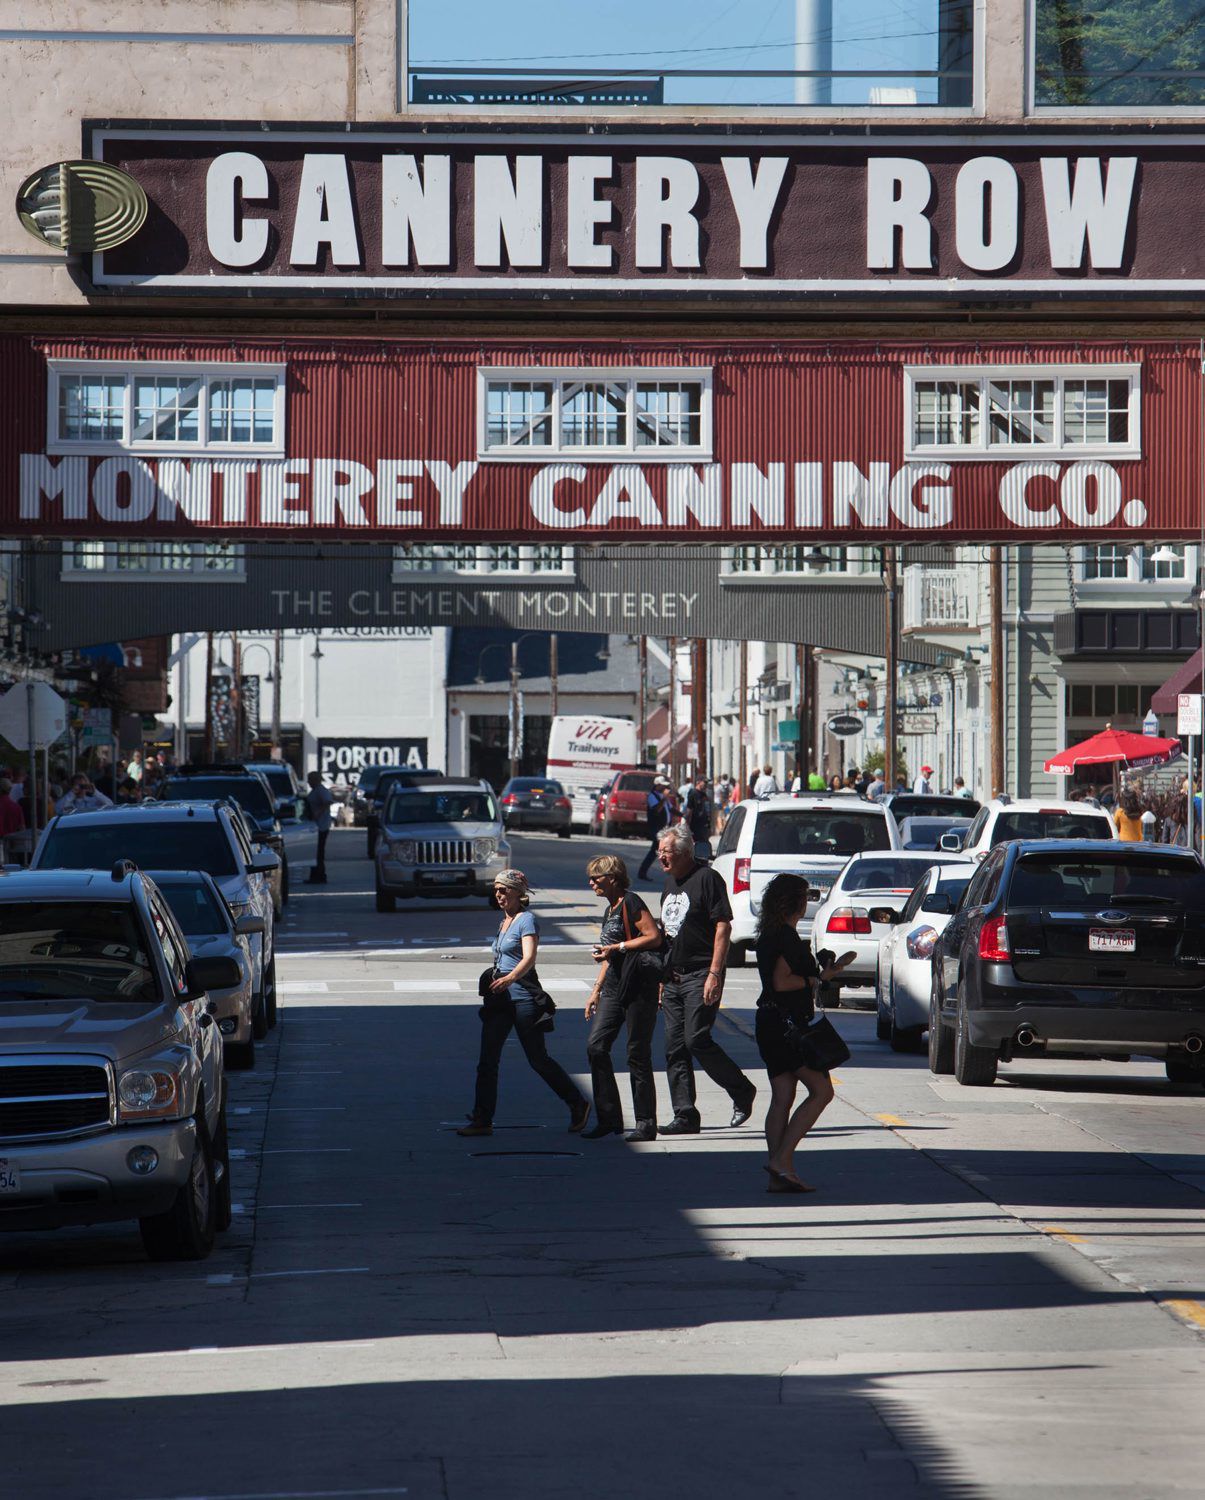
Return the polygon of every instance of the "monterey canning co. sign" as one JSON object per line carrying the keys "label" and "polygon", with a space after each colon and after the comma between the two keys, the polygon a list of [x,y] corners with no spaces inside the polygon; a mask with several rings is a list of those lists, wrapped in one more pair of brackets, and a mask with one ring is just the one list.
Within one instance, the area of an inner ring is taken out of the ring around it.
{"label": "monterey canning co. sign", "polygon": [[190,128],[97,124],[86,132],[91,154],[132,174],[147,193],[151,211],[142,230],[128,244],[93,257],[91,278],[96,288],[269,293],[657,293],[740,295],[775,293],[1136,293],[1205,291],[1205,238],[1197,232],[1198,208],[1205,200],[1205,152],[1196,136],[1141,133],[759,132],[744,135],[674,129],[521,131],[441,126],[362,130],[310,126]]}

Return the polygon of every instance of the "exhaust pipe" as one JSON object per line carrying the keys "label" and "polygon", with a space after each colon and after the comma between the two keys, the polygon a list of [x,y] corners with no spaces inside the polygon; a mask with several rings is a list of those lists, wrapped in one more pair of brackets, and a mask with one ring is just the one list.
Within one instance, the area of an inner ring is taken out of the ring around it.
{"label": "exhaust pipe", "polygon": [[1199,1054],[1205,1046],[1205,1042],[1199,1033],[1190,1033],[1185,1039],[1183,1045],[1186,1052],[1193,1055]]}
{"label": "exhaust pipe", "polygon": [[1038,1041],[1038,1037],[1032,1028],[1028,1026],[1022,1026],[1018,1031],[1015,1039],[1018,1046],[1022,1048],[1028,1048],[1034,1046]]}

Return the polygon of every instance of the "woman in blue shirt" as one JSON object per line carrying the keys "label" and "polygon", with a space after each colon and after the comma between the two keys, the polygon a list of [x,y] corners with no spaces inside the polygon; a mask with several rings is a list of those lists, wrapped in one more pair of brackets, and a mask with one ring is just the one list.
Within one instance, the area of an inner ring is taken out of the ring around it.
{"label": "woman in blue shirt", "polygon": [[457,1132],[462,1136],[490,1136],[496,1107],[499,1061],[506,1040],[513,1026],[530,1066],[568,1106],[570,1114],[569,1132],[580,1132],[588,1121],[592,1107],[562,1067],[546,1053],[543,994],[535,969],[540,932],[535,916],[528,909],[530,899],[527,881],[521,870],[507,869],[495,876],[494,895],[503,916],[493,943],[494,973],[481,1011],[482,1031],[474,1107],[468,1123]]}

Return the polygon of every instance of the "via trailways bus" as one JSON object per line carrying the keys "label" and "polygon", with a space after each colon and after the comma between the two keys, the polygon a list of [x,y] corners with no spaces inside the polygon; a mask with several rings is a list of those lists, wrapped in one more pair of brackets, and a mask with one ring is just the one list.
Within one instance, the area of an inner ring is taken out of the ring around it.
{"label": "via trailways bus", "polygon": [[574,825],[589,826],[599,792],[617,772],[635,768],[638,763],[637,728],[632,720],[584,715],[565,715],[552,718],[547,755],[547,777],[561,783],[573,806],[572,818]]}

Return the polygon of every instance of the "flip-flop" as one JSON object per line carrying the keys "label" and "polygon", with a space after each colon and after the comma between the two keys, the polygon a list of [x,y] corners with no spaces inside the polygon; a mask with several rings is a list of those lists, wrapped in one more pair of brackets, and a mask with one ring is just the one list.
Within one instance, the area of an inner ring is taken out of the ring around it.
{"label": "flip-flop", "polygon": [[791,1178],[774,1169],[766,1167],[770,1177],[769,1192],[800,1194],[815,1192],[816,1188]]}

